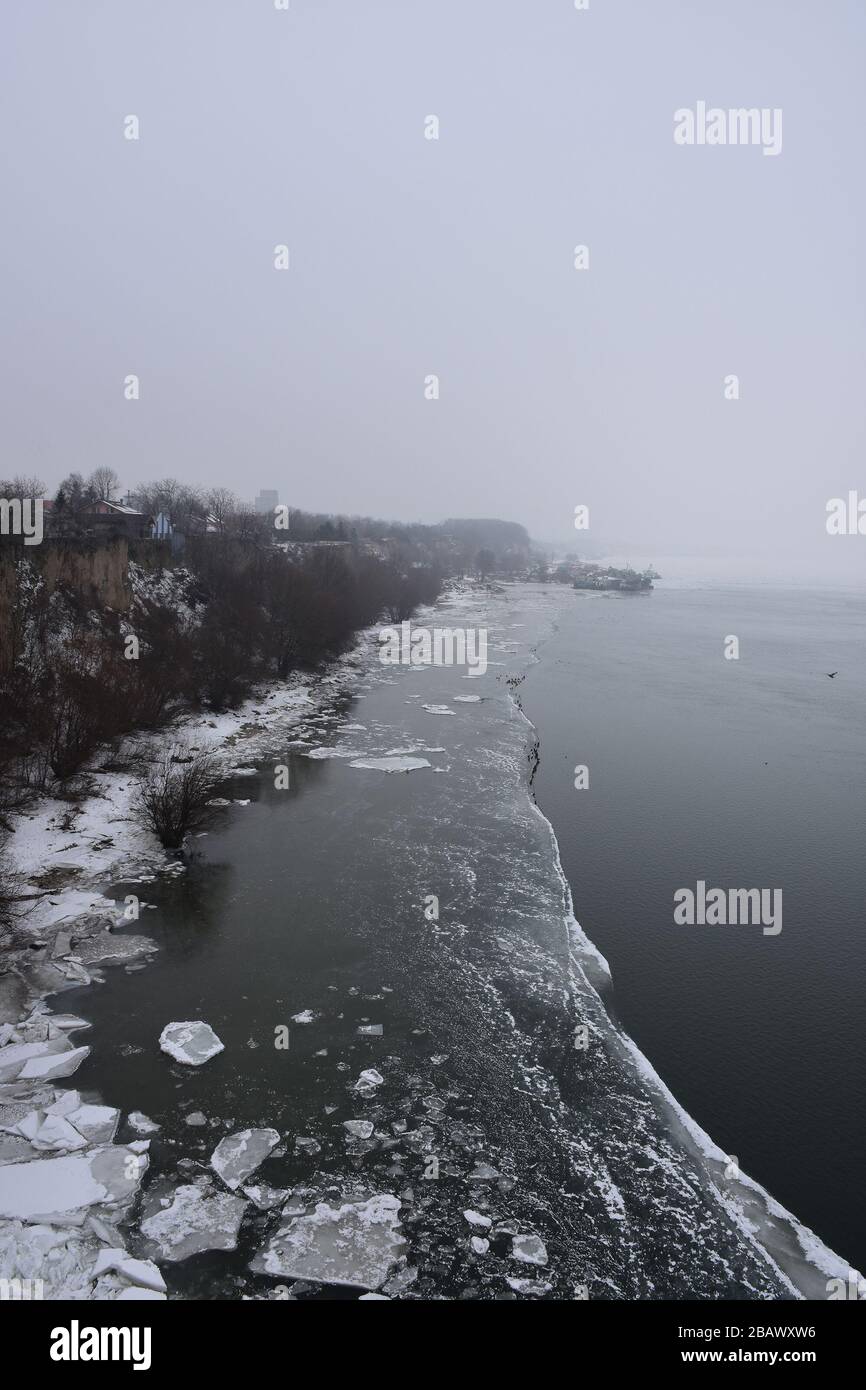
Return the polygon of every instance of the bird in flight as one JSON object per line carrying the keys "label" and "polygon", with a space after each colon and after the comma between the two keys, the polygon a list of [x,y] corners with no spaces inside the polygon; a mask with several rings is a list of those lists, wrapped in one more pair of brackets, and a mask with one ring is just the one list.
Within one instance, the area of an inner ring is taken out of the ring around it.
{"label": "bird in flight", "polygon": [[824,673],[829,677],[827,678],[833,679],[838,673],[838,671],[835,671],[831,673]]}

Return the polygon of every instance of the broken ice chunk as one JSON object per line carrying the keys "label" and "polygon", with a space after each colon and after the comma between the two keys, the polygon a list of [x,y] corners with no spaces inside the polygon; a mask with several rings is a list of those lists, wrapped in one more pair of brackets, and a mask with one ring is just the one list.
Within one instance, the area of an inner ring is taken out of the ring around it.
{"label": "broken ice chunk", "polygon": [[469,1181],[493,1181],[499,1178],[500,1174],[496,1169],[485,1163],[476,1160],[474,1168],[469,1175]]}
{"label": "broken ice chunk", "polygon": [[551,1291],[552,1285],[546,1281],[506,1277],[506,1282],[511,1289],[520,1294],[531,1296],[541,1296]]}
{"label": "broken ice chunk", "polygon": [[387,774],[417,770],[432,766],[428,759],[405,756],[396,756],[392,757],[372,758],[358,758],[351,762],[350,766],[356,768],[382,771]]}
{"label": "broken ice chunk", "polygon": [[372,1134],[374,1126],[371,1122],[357,1119],[343,1121],[343,1126],[350,1137],[367,1140]]}
{"label": "broken ice chunk", "polygon": [[72,1089],[64,1091],[53,1091],[55,1099],[53,1103],[45,1107],[48,1114],[66,1117],[81,1106],[81,1096],[77,1090]]}
{"label": "broken ice chunk", "polygon": [[463,1214],[466,1221],[472,1226],[480,1228],[487,1229],[492,1226],[492,1222],[490,1218],[476,1211],[471,1210],[464,1210]]}
{"label": "broken ice chunk", "polygon": [[263,1183],[262,1184],[245,1186],[242,1190],[247,1197],[252,1201],[259,1210],[269,1210],[276,1206],[283,1204],[291,1194],[291,1189],[278,1189]]}
{"label": "broken ice chunk", "polygon": [[36,1157],[37,1152],[27,1140],[17,1135],[2,1133],[0,1137],[0,1167],[13,1163],[18,1163],[24,1159]]}
{"label": "broken ice chunk", "polygon": [[221,1140],[211,1157],[211,1166],[230,1189],[235,1190],[256,1170],[280,1141],[280,1134],[272,1129],[248,1129],[228,1136]]}
{"label": "broken ice chunk", "polygon": [[362,1071],[355,1085],[354,1089],[362,1095],[368,1097],[375,1094],[378,1087],[384,1084],[384,1078],[377,1070],[370,1068]]}
{"label": "broken ice chunk", "polygon": [[4,1169],[0,1195],[0,1215],[28,1221],[39,1220],[56,1221],[56,1214],[68,1214],[97,1203],[116,1203],[127,1199],[137,1190],[148,1165],[147,1156],[134,1154],[127,1146],[103,1146],[82,1154],[10,1164]]}
{"label": "broken ice chunk", "polygon": [[546,1266],[548,1257],[546,1247],[540,1238],[534,1234],[522,1234],[514,1237],[512,1243],[512,1256],[519,1261],[539,1266]]}
{"label": "broken ice chunk", "polygon": [[129,1112],[128,1118],[128,1122],[133,1129],[138,1133],[145,1134],[158,1132],[161,1127],[142,1112],[138,1111]]}
{"label": "broken ice chunk", "polygon": [[83,1046],[60,1054],[31,1057],[24,1065],[18,1075],[18,1080],[40,1079],[47,1080],[65,1077],[73,1074],[91,1051],[89,1047]]}
{"label": "broken ice chunk", "polygon": [[50,1023],[66,1032],[76,1031],[88,1028],[92,1026],[88,1021],[83,1019],[76,1015],[68,1014],[48,1015]]}
{"label": "broken ice chunk", "polygon": [[75,954],[86,966],[99,962],[124,962],[133,961],[157,952],[158,946],[148,937],[137,935],[118,936],[108,930],[77,943]]}
{"label": "broken ice chunk", "polygon": [[242,1198],[192,1185],[175,1188],[170,1202],[162,1208],[157,1193],[150,1194],[146,1206],[149,1214],[141,1221],[140,1231],[155,1248],[159,1258],[176,1263],[204,1250],[234,1250],[237,1245],[238,1232],[247,1202]]}
{"label": "broken ice chunk", "polygon": [[36,1150],[58,1150],[73,1151],[86,1148],[88,1142],[82,1134],[60,1115],[46,1115],[42,1118],[40,1112],[35,1111],[20,1122],[18,1128],[22,1135],[30,1140]]}
{"label": "broken ice chunk", "polygon": [[8,1043],[0,1049],[0,1083],[12,1082],[18,1079],[25,1065],[34,1060],[53,1057],[58,1054],[68,1055],[74,1050],[64,1035],[57,1038],[19,1043],[15,1042]]}
{"label": "broken ice chunk", "polygon": [[67,1120],[89,1144],[109,1144],[113,1142],[120,1119],[120,1110],[113,1107],[89,1104],[84,1104],[68,1113]]}
{"label": "broken ice chunk", "polygon": [[140,1260],[130,1257],[125,1250],[118,1248],[106,1248],[99,1251],[91,1276],[95,1278],[106,1272],[115,1271],[132,1284],[159,1292],[165,1292],[166,1284],[156,1264],[148,1260]]}
{"label": "broken ice chunk", "polygon": [[159,1040],[160,1048],[179,1062],[194,1066],[200,1066],[223,1050],[224,1045],[207,1023],[197,1020],[170,1023],[163,1029]]}
{"label": "broken ice chunk", "polygon": [[310,1280],[314,1282],[375,1290],[381,1286],[402,1256],[405,1247],[398,1216],[401,1202],[393,1194],[381,1194],[359,1202],[346,1201],[333,1207],[327,1201],[317,1202],[314,1213],[292,1218],[277,1231],[252,1261],[250,1267],[255,1272],[285,1278]]}

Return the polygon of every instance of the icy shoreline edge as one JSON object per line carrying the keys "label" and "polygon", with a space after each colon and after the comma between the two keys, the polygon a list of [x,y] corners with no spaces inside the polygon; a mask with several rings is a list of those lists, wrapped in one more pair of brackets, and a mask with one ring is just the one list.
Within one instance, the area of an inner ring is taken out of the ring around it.
{"label": "icy shoreline edge", "polygon": [[[607,1031],[676,1130],[687,1140],[693,1153],[701,1160],[714,1196],[745,1237],[798,1300],[827,1299],[827,1280],[838,1279],[844,1283],[851,1277],[860,1285],[864,1276],[850,1266],[760,1184],[741,1171],[726,1183],[737,1191],[736,1198],[721,1189],[716,1180],[717,1170],[724,1171],[731,1159],[683,1107],[635,1041],[610,1018],[598,987],[614,987],[610,964],[584,931],[575,915],[572,890],[562,866],[559,842],[553,824],[537,804],[527,779],[523,779],[532,808],[545,824],[550,838],[554,870],[560,882],[564,906],[563,921],[567,935],[576,989],[594,998]],[[540,739],[540,731],[511,694],[512,703],[533,734]]]}

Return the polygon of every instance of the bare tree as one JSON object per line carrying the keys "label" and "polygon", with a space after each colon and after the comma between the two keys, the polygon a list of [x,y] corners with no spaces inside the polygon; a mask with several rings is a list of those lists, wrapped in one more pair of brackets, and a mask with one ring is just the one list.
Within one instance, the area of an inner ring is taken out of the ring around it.
{"label": "bare tree", "polygon": [[213,517],[221,530],[225,529],[226,523],[237,512],[239,504],[237,497],[230,489],[219,487],[210,490],[206,493],[204,501],[209,515]]}
{"label": "bare tree", "polygon": [[0,480],[0,496],[8,500],[16,499],[37,499],[43,497],[46,490],[44,482],[36,475],[27,476],[18,474],[15,478],[8,480]]}
{"label": "bare tree", "polygon": [[120,488],[120,480],[115,470],[107,466],[100,466],[91,473],[87,483],[97,499],[103,501],[111,501]]}
{"label": "bare tree", "polygon": [[212,754],[205,752],[191,752],[185,745],[176,743],[165,748],[157,761],[138,780],[138,801],[136,813],[140,823],[155,833],[166,848],[179,849],[188,832],[199,827],[209,819],[209,803],[219,780],[219,765]]}
{"label": "bare tree", "polygon": [[270,543],[274,536],[274,519],[271,515],[257,513],[254,508],[246,504],[239,504],[230,516],[227,530],[235,539],[260,544]]}

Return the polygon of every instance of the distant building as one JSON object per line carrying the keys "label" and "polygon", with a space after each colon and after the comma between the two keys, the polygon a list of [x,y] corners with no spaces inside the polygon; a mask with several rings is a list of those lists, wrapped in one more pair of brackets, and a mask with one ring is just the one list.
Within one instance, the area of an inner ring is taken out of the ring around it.
{"label": "distant building", "polygon": [[77,517],[78,524],[89,534],[99,534],[108,537],[125,537],[129,539],[151,539],[154,522],[153,517],[131,506],[105,501],[98,501]]}
{"label": "distant building", "polygon": [[256,498],[254,504],[256,513],[261,514],[266,514],[273,513],[274,509],[279,505],[279,498],[278,491],[273,489],[262,489]]}

